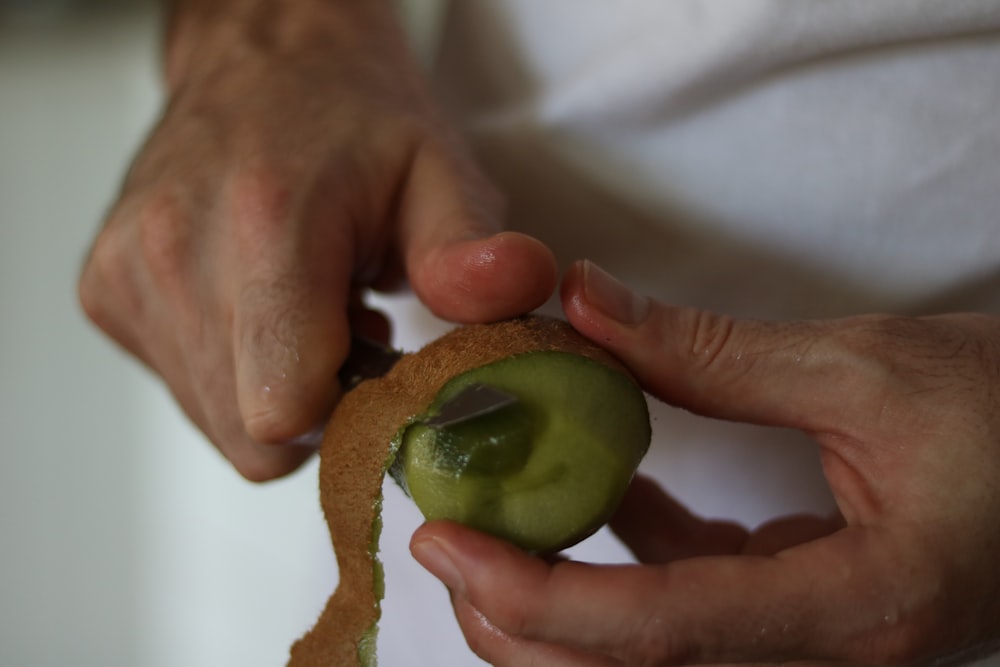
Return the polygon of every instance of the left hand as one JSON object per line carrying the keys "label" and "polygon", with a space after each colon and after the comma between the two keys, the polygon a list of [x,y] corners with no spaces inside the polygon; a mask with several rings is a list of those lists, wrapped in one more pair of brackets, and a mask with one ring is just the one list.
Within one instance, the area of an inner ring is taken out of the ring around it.
{"label": "left hand", "polygon": [[828,661],[885,665],[980,657],[1000,644],[1000,318],[969,314],[921,318],[874,316],[811,322],[752,322],[653,302],[632,293],[591,264],[576,265],[563,286],[564,307],[573,326],[620,357],[649,392],[677,406],[709,417],[800,429],[820,442],[823,468],[842,515],[833,519],[791,518],[778,520],[750,533],[730,524],[705,522],[689,514],[646,479],[637,479],[611,526],[643,564],[604,566],[536,559],[504,543],[452,523],[429,523],[417,531],[410,546],[416,558],[450,587],[458,620],[473,651],[494,665],[602,666],[746,662]]}

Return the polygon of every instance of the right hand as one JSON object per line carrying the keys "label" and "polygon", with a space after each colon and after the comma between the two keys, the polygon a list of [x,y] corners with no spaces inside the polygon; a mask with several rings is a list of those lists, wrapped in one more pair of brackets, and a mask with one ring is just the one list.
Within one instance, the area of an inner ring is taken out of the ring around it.
{"label": "right hand", "polygon": [[367,286],[386,288],[405,276],[420,299],[439,317],[468,322],[501,319],[534,309],[553,292],[557,277],[552,252],[529,236],[500,232],[500,198],[433,110],[389,13],[379,2],[312,7],[310,16],[285,17],[298,9],[271,8],[279,14],[200,25],[196,40],[175,29],[169,104],[131,169],[83,270],[78,291],[87,314],[112,338],[162,376],[186,413],[246,479],[265,480],[286,474],[300,465],[314,448],[280,445],[317,439],[302,437],[322,425],[340,394],[335,375],[346,354],[352,326],[385,337],[385,320],[361,306],[360,290]]}

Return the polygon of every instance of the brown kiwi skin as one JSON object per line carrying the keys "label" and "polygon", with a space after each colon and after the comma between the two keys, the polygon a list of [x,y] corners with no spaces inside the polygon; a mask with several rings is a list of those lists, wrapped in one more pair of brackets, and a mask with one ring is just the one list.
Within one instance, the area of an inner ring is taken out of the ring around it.
{"label": "brown kiwi skin", "polygon": [[413,417],[421,413],[450,379],[462,373],[516,355],[534,351],[556,351],[580,354],[630,375],[613,356],[582,336],[564,321],[536,314],[495,323],[458,327],[414,353],[405,354],[385,376],[363,382],[343,396],[328,423],[321,448],[319,477],[320,499],[337,557],[340,582],[313,629],[292,647],[290,667],[323,667],[358,664],[358,642],[378,620],[378,603],[373,585],[376,569],[372,543],[384,475],[392,443],[400,429]]}

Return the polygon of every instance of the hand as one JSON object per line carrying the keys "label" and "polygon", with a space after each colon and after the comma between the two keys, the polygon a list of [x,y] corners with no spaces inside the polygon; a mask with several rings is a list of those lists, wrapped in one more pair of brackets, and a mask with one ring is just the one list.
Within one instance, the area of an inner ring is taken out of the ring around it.
{"label": "hand", "polygon": [[710,417],[801,429],[821,444],[823,467],[842,514],[833,520],[787,517],[749,534],[733,525],[705,522],[690,515],[648,481],[638,478],[611,526],[641,561],[642,565],[594,566],[572,562],[549,563],[455,524],[428,524],[416,532],[411,545],[415,557],[451,588],[458,619],[473,650],[496,665],[660,665],[735,662],[839,661],[898,665],[936,659],[972,659],[1000,647],[1000,334],[999,318],[969,314],[922,318],[869,316],[830,321],[796,322],[737,321],[717,314],[659,304],[635,295],[593,265],[574,266],[563,285],[564,307],[573,326],[620,357],[649,392],[671,403]]}
{"label": "hand", "polygon": [[527,236],[501,232],[502,202],[434,110],[384,3],[176,2],[168,51],[169,105],[128,173],[120,196],[97,239],[80,279],[80,297],[86,311],[109,335],[162,376],[186,412],[246,478],[263,481],[297,468],[313,448],[274,445],[315,440],[302,435],[323,424],[339,393],[335,375],[346,354],[352,326],[380,338],[388,335],[385,319],[361,307],[360,291],[368,285],[387,289],[405,274],[419,298],[437,315],[458,321],[484,321],[516,315],[540,305],[554,290],[557,272],[549,249]]}

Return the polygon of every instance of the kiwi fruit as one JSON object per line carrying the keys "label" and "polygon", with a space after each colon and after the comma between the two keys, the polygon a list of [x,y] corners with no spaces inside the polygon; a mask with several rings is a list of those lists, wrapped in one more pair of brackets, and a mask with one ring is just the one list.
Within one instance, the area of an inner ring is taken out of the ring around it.
{"label": "kiwi fruit", "polygon": [[[375,665],[374,646],[383,583],[378,555],[382,480],[389,471],[429,519],[451,519],[495,535],[536,553],[554,552],[582,540],[605,523],[618,504],[650,442],[650,425],[643,391],[618,361],[560,320],[538,316],[527,316],[493,324],[458,327],[415,353],[405,355],[382,377],[364,381],[344,395],[328,423],[320,453],[319,494],[337,556],[340,580],[315,627],[292,647],[290,666]],[[448,401],[471,386],[488,386],[516,398],[510,405],[468,420],[436,427],[434,418]]]}

